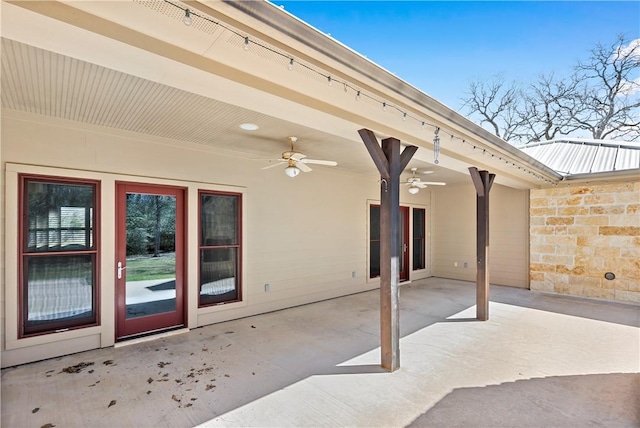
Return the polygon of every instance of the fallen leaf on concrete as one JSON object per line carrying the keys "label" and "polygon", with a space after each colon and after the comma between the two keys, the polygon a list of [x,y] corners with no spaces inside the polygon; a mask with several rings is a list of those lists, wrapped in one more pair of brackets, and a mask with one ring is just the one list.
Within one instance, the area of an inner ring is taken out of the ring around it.
{"label": "fallen leaf on concrete", "polygon": [[214,386],[216,385],[208,384],[207,384],[205,388],[206,391],[208,391],[216,387]]}
{"label": "fallen leaf on concrete", "polygon": [[116,404],[116,400],[111,400],[108,406],[108,408],[114,406]]}
{"label": "fallen leaf on concrete", "polygon": [[57,426],[51,423],[48,423],[43,425],[42,424],[41,428],[52,428]]}
{"label": "fallen leaf on concrete", "polygon": [[172,399],[177,402],[178,402],[182,401],[175,395],[172,395]]}
{"label": "fallen leaf on concrete", "polygon": [[148,395],[153,391],[149,390],[145,393]]}
{"label": "fallen leaf on concrete", "polygon": [[107,360],[102,363],[105,365],[111,365],[113,364],[113,360]]}
{"label": "fallen leaf on concrete", "polygon": [[160,362],[156,365],[158,365],[158,367],[163,368],[167,365],[171,364],[171,362]]}
{"label": "fallen leaf on concrete", "polygon": [[256,327],[254,325],[250,325],[252,326],[250,327],[255,329]]}
{"label": "fallen leaf on concrete", "polygon": [[37,407],[33,409],[32,412],[33,413],[35,413],[39,411],[39,407]]}
{"label": "fallen leaf on concrete", "polygon": [[147,380],[147,381],[149,384],[153,382],[153,380],[150,376]]}
{"label": "fallen leaf on concrete", "polygon": [[62,372],[71,373],[78,373],[82,371],[85,368],[94,364],[94,362],[82,362],[72,366],[70,366],[62,369]]}

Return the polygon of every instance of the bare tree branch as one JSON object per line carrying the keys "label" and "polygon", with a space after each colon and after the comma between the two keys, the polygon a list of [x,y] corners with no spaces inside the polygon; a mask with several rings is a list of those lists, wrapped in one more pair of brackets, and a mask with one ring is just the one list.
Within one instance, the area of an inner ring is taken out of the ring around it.
{"label": "bare tree branch", "polygon": [[540,75],[536,81],[523,88],[514,83],[507,85],[500,74],[488,80],[470,82],[463,107],[467,107],[469,116],[479,118],[479,122],[498,136],[513,143],[548,140],[588,132],[594,139],[617,138],[631,141],[640,140],[640,64],[640,39],[627,42],[623,36],[619,36],[612,45],[597,44],[590,52],[589,58],[585,61],[579,61],[570,76],[559,79],[553,73]]}

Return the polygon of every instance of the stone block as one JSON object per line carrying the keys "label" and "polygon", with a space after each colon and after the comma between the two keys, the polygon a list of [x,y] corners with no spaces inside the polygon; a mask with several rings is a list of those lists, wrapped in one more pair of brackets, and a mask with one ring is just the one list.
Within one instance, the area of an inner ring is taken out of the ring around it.
{"label": "stone block", "polygon": [[544,242],[545,244],[554,245],[576,245],[576,237],[568,235],[547,235]]}
{"label": "stone block", "polygon": [[555,226],[554,229],[554,234],[557,235],[566,235],[568,232],[568,227],[566,226]]}
{"label": "stone block", "polygon": [[542,226],[544,227],[536,226],[530,226],[530,231],[531,235],[550,235],[554,234],[555,228],[550,226]]}
{"label": "stone block", "polygon": [[547,196],[558,196],[569,195],[570,193],[570,189],[567,185],[567,187],[559,187],[544,189],[545,190],[544,194]]}
{"label": "stone block", "polygon": [[584,286],[579,284],[554,284],[554,290],[559,293],[566,294],[576,296],[582,296],[583,294]]}
{"label": "stone block", "polygon": [[545,273],[543,272],[530,272],[530,280],[533,281],[544,281],[545,277]]}
{"label": "stone block", "polygon": [[626,213],[629,214],[639,214],[640,216],[640,204],[628,204],[626,208]]}
{"label": "stone block", "polygon": [[570,225],[574,224],[574,217],[547,217],[546,222],[547,225]]}
{"label": "stone block", "polygon": [[537,272],[543,272],[554,273],[555,271],[555,265],[551,264],[539,263],[530,263],[530,271]]}
{"label": "stone block", "polygon": [[569,285],[575,286],[579,286],[595,288],[602,288],[602,280],[599,278],[586,276],[582,276],[570,275],[569,278]]}
{"label": "stone block", "polygon": [[536,216],[534,217],[530,217],[530,221],[529,222],[530,226],[540,226],[545,225],[545,217],[541,216]]}
{"label": "stone block", "polygon": [[624,215],[613,215],[609,216],[609,222],[606,226],[640,226],[640,216],[622,214]]}
{"label": "stone block", "polygon": [[[608,236],[608,245],[613,247],[624,248],[629,248],[640,247],[640,237],[620,236]],[[636,242],[637,239],[637,244]]]}
{"label": "stone block", "polygon": [[599,229],[599,235],[604,235],[631,236],[640,236],[640,227],[636,226],[601,226]]}
{"label": "stone block", "polygon": [[615,203],[632,204],[636,204],[640,203],[640,192],[637,192],[633,191],[635,192],[621,193],[615,194]]}
{"label": "stone block", "polygon": [[623,247],[619,248],[620,253],[620,257],[624,258],[639,259],[640,259],[640,247]]}
{"label": "stone block", "polygon": [[542,208],[530,208],[530,216],[551,216],[556,215],[556,208],[548,207],[544,207]]}
{"label": "stone block", "polygon": [[536,198],[530,197],[530,207],[547,207],[549,204],[549,199],[547,198]]}
{"label": "stone block", "polygon": [[580,216],[576,218],[576,224],[583,225],[599,225],[601,226],[609,224],[609,216],[605,215],[593,216]]}
{"label": "stone block", "polygon": [[636,303],[640,303],[640,292],[625,291],[619,290],[615,290],[614,295],[614,299],[619,301]]}
{"label": "stone block", "polygon": [[567,232],[571,235],[580,235],[587,236],[592,235],[594,236],[598,234],[598,225],[572,225],[568,227]]}
{"label": "stone block", "polygon": [[618,182],[616,183],[610,183],[602,185],[598,185],[596,191],[602,192],[613,193],[634,192],[634,182]]}
{"label": "stone block", "polygon": [[576,240],[577,246],[597,246],[601,247],[608,246],[610,242],[609,236],[578,236]]}
{"label": "stone block", "polygon": [[530,253],[547,254],[554,254],[555,252],[555,246],[553,245],[531,245],[530,248]]}
{"label": "stone block", "polygon": [[583,197],[581,196],[574,196],[570,197],[562,198],[556,200],[556,205],[561,206],[573,206],[582,205],[583,203]]}
{"label": "stone block", "polygon": [[593,206],[589,208],[589,214],[621,214],[625,212],[625,205],[619,204],[621,205],[601,205]]}
{"label": "stone block", "polygon": [[553,283],[548,282],[544,281],[531,281],[530,284],[530,289],[534,291],[549,292],[554,292],[554,287]]}
{"label": "stone block", "polygon": [[530,198],[542,198],[546,196],[546,189],[531,189],[530,192]]}
{"label": "stone block", "polygon": [[569,192],[571,195],[586,194],[593,194],[594,192],[594,188],[590,186],[580,186],[578,187],[571,187]]}
{"label": "stone block", "polygon": [[562,264],[558,264],[560,265],[556,265],[556,273],[560,274],[571,275],[583,275],[584,273],[584,267],[582,266],[568,267],[569,266]]}
{"label": "stone block", "polygon": [[597,194],[593,195],[586,195],[584,198],[584,203],[588,205],[592,205],[611,204],[615,202],[614,195],[610,194]]}
{"label": "stone block", "polygon": [[628,281],[628,290],[631,291],[636,292],[640,292],[640,280],[631,279],[626,281]]}
{"label": "stone block", "polygon": [[589,210],[587,207],[577,206],[568,206],[566,207],[559,207],[557,211],[557,214],[561,216],[568,216],[585,215],[589,214]]}
{"label": "stone block", "polygon": [[594,254],[607,260],[617,260],[620,256],[621,249],[617,247],[613,247],[607,246],[605,247],[595,247]]}
{"label": "stone block", "polygon": [[577,246],[574,254],[577,256],[593,256],[595,252],[595,248],[590,246]]}

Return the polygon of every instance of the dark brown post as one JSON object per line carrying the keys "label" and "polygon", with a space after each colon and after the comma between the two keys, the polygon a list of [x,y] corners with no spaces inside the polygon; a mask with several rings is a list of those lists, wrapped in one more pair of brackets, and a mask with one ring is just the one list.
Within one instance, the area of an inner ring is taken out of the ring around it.
{"label": "dark brown post", "polygon": [[400,175],[418,148],[414,146],[408,146],[400,154],[400,140],[393,138],[384,139],[381,147],[372,131],[364,129],[358,131],[381,175],[380,239],[380,284],[381,366],[388,371],[395,371],[400,367],[399,346],[400,333],[399,324],[399,268],[400,264],[399,243],[399,232],[400,224],[399,207]]}
{"label": "dark brown post", "polygon": [[469,171],[477,193],[477,290],[477,296],[476,303],[478,320],[485,321],[489,319],[489,193],[496,174],[491,174],[487,171],[480,171],[475,167],[470,167]]}

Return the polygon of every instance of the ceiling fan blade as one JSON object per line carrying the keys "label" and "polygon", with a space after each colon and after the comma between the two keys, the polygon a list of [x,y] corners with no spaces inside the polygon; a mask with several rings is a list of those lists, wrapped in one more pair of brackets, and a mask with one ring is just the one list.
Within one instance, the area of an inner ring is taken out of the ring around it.
{"label": "ceiling fan blade", "polygon": [[315,164],[329,166],[337,166],[337,162],[333,161],[324,160],[308,159],[306,158],[301,160],[302,163],[309,164]]}
{"label": "ceiling fan blade", "polygon": [[296,165],[302,172],[309,172],[313,170],[303,162],[305,161],[298,161],[297,160]]}
{"label": "ceiling fan blade", "polygon": [[419,182],[419,183],[427,185],[432,185],[443,186],[447,184],[444,182],[434,182],[423,181]]}
{"label": "ceiling fan blade", "polygon": [[428,184],[423,182],[416,182],[415,184],[414,182],[414,187],[423,188],[429,187],[428,186]]}
{"label": "ceiling fan blade", "polygon": [[296,161],[299,161],[307,157],[303,154],[298,152],[293,152],[290,156],[290,158]]}
{"label": "ceiling fan blade", "polygon": [[268,165],[260,169],[267,169],[282,165],[284,164],[282,163],[287,161],[280,159],[278,160],[273,160],[269,161],[270,163],[270,165]]}

